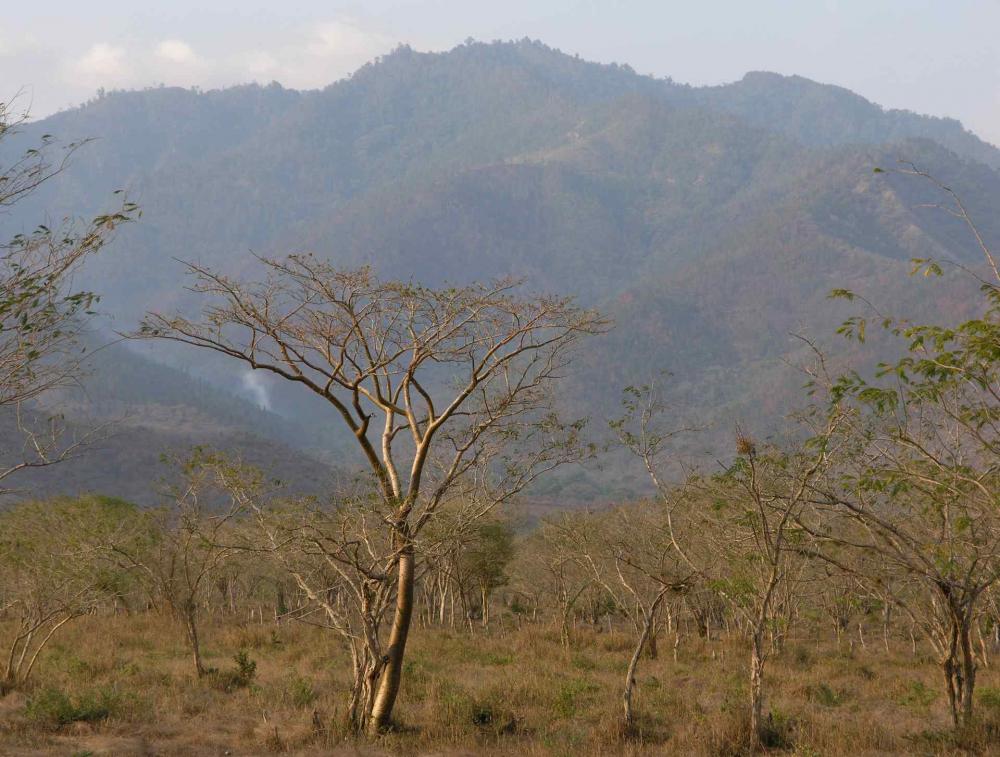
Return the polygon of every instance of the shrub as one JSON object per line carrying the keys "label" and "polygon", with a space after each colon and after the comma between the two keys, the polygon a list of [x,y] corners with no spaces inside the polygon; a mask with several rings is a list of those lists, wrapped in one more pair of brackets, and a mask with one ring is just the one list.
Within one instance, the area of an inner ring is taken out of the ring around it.
{"label": "shrub", "polygon": [[304,708],[309,706],[317,699],[317,695],[313,687],[312,682],[307,679],[300,677],[294,677],[289,684],[289,695],[294,706],[298,708]]}
{"label": "shrub", "polygon": [[245,688],[251,684],[256,674],[257,663],[250,658],[246,650],[241,650],[233,657],[237,667],[233,670],[210,672],[211,679],[217,687],[224,691],[229,692],[239,688]]}
{"label": "shrub", "polygon": [[922,681],[913,681],[904,693],[899,700],[901,704],[919,707],[925,707],[930,705],[937,697],[937,692],[929,688]]}
{"label": "shrub", "polygon": [[988,708],[1000,711],[1000,688],[990,687],[982,687],[978,692],[978,698],[981,705]]}
{"label": "shrub", "polygon": [[122,697],[112,689],[103,689],[87,691],[74,698],[57,688],[45,688],[27,701],[25,714],[32,720],[56,728],[75,722],[97,722],[108,718],[119,709]]}
{"label": "shrub", "polygon": [[836,707],[843,703],[845,697],[842,693],[835,690],[825,682],[821,682],[815,686],[809,686],[806,690],[807,698],[811,701],[827,707]]}

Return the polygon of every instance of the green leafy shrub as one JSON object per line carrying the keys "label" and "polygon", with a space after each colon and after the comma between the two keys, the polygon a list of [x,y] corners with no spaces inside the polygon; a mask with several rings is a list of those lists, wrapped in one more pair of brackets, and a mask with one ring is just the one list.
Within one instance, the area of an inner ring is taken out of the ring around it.
{"label": "green leafy shrub", "polygon": [[112,689],[102,689],[86,691],[74,698],[57,688],[47,688],[42,690],[28,700],[25,711],[29,719],[56,729],[74,722],[96,722],[106,719],[116,713],[121,705],[122,697]]}
{"label": "green leafy shrub", "polygon": [[241,649],[233,658],[236,664],[235,669],[224,671],[211,671],[210,676],[215,686],[223,691],[230,692],[240,688],[245,688],[251,684],[256,675],[257,662],[250,658],[247,651]]}
{"label": "green leafy shrub", "polygon": [[317,699],[317,695],[313,687],[312,682],[307,679],[300,677],[294,677],[289,684],[289,695],[294,706],[298,708],[304,708],[309,706]]}
{"label": "green leafy shrub", "polygon": [[901,704],[918,707],[925,707],[930,705],[937,697],[937,692],[929,688],[922,681],[913,681],[904,693],[899,700]]}

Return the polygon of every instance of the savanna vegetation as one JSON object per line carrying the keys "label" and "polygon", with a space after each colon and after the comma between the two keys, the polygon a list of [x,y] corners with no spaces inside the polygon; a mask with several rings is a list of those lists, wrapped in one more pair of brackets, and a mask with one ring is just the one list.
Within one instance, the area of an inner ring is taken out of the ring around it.
{"label": "savanna vegetation", "polygon": [[[467,284],[425,284],[304,254],[250,258],[237,276],[203,263],[188,264],[190,307],[154,309],[124,338],[202,353],[310,397],[312,412],[348,439],[331,482],[283,481],[267,463],[204,446],[167,462],[164,481],[148,481],[157,505],[142,507],[111,496],[39,497],[23,492],[0,512],[0,743],[5,753],[246,753],[744,754],[989,753],[1000,751],[1000,488],[1000,272],[988,243],[957,193],[914,165],[875,170],[871,181],[913,182],[937,198],[931,211],[950,214],[982,260],[956,266],[978,296],[954,324],[898,319],[866,291],[835,290],[857,313],[829,330],[877,355],[854,365],[855,347],[834,354],[805,337],[800,407],[773,420],[784,432],[767,438],[737,426],[711,464],[692,465],[683,452],[698,424],[669,390],[671,378],[625,388],[612,417],[584,417],[570,378],[615,324],[569,297],[533,293],[529,282],[503,278]],[[110,213],[16,236],[0,256],[0,410],[13,416],[20,440],[0,474],[5,487],[27,469],[58,466],[113,429],[65,429],[58,422],[60,390],[86,370],[78,357],[97,295],[76,289],[74,275],[139,208],[118,198]],[[570,466],[598,465],[610,447],[634,459],[647,496],[606,507],[524,515],[541,481]],[[61,172],[59,146],[46,138],[9,165],[0,177],[0,209],[23,202]],[[913,272],[941,278],[950,261],[920,258]],[[18,118],[0,110],[0,141],[17,132]]]}

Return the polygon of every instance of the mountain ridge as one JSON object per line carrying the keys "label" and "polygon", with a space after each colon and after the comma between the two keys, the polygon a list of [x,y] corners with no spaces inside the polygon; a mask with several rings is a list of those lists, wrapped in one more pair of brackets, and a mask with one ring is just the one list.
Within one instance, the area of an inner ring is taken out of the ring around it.
{"label": "mountain ridge", "polygon": [[[145,217],[90,267],[84,282],[105,294],[103,306],[118,330],[132,329],[145,309],[191,308],[175,258],[193,260],[241,277],[255,275],[253,255],[315,250],[342,266],[372,265],[379,274],[431,284],[511,275],[530,279],[530,287],[572,294],[614,316],[619,326],[586,354],[569,391],[574,409],[601,418],[613,413],[619,389],[669,369],[686,413],[710,423],[741,416],[765,428],[800,397],[792,374],[781,373],[802,351],[789,330],[826,338],[847,310],[825,298],[832,287],[875,285],[888,306],[921,316],[954,316],[963,312],[963,283],[950,275],[930,297],[907,279],[910,258],[936,256],[976,266],[976,248],[954,218],[925,209],[931,188],[903,176],[871,173],[874,166],[892,167],[899,157],[914,160],[962,192],[988,240],[1000,240],[1000,222],[990,210],[1000,195],[999,152],[952,121],[887,110],[843,89],[773,74],[752,74],[733,84],[703,89],[638,75],[630,67],[583,62],[537,42],[464,45],[442,54],[399,49],[322,90],[298,93],[275,85],[196,94],[170,90],[108,95],[82,109],[26,128],[23,140],[44,129],[71,138],[102,130],[101,139],[80,153],[70,171],[6,222],[25,223],[36,213],[84,214],[107,191],[126,185],[139,192]],[[325,428],[319,402],[272,385],[276,412],[289,423],[282,444],[301,433],[303,446],[339,455],[339,440]],[[242,393],[231,367],[197,353],[166,350],[154,354],[230,393]],[[620,486],[600,473],[565,495],[585,497]]]}

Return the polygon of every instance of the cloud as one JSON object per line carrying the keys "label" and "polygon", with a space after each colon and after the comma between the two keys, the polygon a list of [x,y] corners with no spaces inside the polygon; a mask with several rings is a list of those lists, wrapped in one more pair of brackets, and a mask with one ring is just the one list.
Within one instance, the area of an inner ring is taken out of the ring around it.
{"label": "cloud", "polygon": [[323,87],[352,72],[368,61],[391,50],[396,40],[377,31],[366,28],[351,19],[340,19],[297,28],[292,36],[274,40],[269,47],[239,50],[218,59],[218,67],[213,72],[220,81],[244,81],[248,78],[260,82],[276,80],[289,87],[304,89]]}
{"label": "cloud", "polygon": [[91,46],[85,55],[76,61],[74,67],[79,73],[89,78],[106,80],[117,78],[124,70],[123,63],[125,55],[124,49],[104,43],[98,43]]}
{"label": "cloud", "polygon": [[359,58],[374,56],[384,51],[393,43],[390,39],[376,32],[363,29],[351,20],[341,20],[322,24],[314,30],[312,37],[306,48],[310,55],[320,57]]}
{"label": "cloud", "polygon": [[255,77],[262,77],[271,76],[280,71],[281,67],[277,59],[271,53],[264,51],[256,51],[241,56],[242,66],[249,73]]}
{"label": "cloud", "polygon": [[168,39],[160,42],[156,49],[156,55],[158,58],[171,63],[180,64],[188,64],[197,62],[198,57],[190,45],[183,41],[175,39]]}

